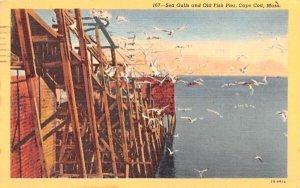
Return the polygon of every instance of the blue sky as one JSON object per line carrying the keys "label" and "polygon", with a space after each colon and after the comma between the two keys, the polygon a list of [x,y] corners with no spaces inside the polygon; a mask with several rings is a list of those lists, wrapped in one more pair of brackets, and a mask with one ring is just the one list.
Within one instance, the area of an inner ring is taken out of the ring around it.
{"label": "blue sky", "polygon": [[[143,32],[152,33],[167,38],[167,34],[153,30],[153,26],[166,29],[173,29],[178,27],[185,26],[185,30],[176,33],[173,40],[193,41],[198,40],[222,40],[245,39],[257,38],[257,32],[263,32],[263,37],[270,38],[278,36],[286,36],[288,32],[288,10],[270,10],[266,11],[260,10],[184,10],[108,10],[112,15],[111,23],[107,29],[113,33],[113,36],[130,36],[125,32],[132,31],[137,32],[137,36],[143,37]],[[55,15],[45,11],[37,11],[37,13],[45,19],[49,23],[51,23],[51,16]],[[117,24],[115,18],[119,15],[124,16],[130,21],[126,23]],[[83,15],[89,15],[88,11],[83,11]]]}

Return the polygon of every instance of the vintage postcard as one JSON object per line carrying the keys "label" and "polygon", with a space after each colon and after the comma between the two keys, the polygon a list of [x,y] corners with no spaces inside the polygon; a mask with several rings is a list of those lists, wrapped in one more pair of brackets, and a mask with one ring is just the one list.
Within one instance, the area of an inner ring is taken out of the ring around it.
{"label": "vintage postcard", "polygon": [[299,87],[299,54],[300,30],[298,22],[300,15],[300,0],[280,1],[202,1],[136,1],[124,2],[117,0],[106,2],[93,0],[85,1],[27,1],[1,0],[0,5],[0,105],[1,109],[0,174],[0,187],[77,187],[81,188],[98,187],[187,187],[283,187],[300,188],[300,132],[299,125],[300,102],[298,97]]}

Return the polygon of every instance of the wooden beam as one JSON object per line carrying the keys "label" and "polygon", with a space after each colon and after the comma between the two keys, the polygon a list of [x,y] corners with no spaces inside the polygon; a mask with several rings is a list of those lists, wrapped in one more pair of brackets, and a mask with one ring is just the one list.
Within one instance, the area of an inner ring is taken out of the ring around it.
{"label": "wooden beam", "polygon": [[[102,93],[102,99],[104,106],[104,110],[106,123],[107,131],[108,138],[111,155],[112,165],[113,173],[117,178],[118,174],[116,162],[116,157],[113,140],[112,129],[110,114],[110,112],[116,105],[116,103],[114,103],[109,107],[108,101],[106,84],[104,82],[103,84],[104,90]],[[98,55],[100,55],[102,54],[100,42],[100,37],[98,28],[96,26],[95,32],[97,44]],[[105,62],[100,62],[100,72],[102,76],[102,80],[105,81],[104,74],[104,70],[103,63]]]}
{"label": "wooden beam", "polygon": [[32,39],[33,43],[42,43],[40,42],[47,43],[58,43],[59,41],[58,39],[54,38],[49,35],[34,35],[36,36],[32,36]]}
{"label": "wooden beam", "polygon": [[113,64],[116,68],[115,78],[116,80],[116,97],[118,110],[118,114],[121,127],[122,136],[122,140],[123,146],[122,146],[124,158],[125,166],[125,177],[128,178],[129,176],[129,157],[128,153],[127,136],[125,124],[125,120],[122,95],[120,84],[121,86],[119,79],[120,79],[120,75],[119,70],[116,64],[116,60],[115,51],[116,50],[112,49],[111,52]]}
{"label": "wooden beam", "polygon": [[76,141],[78,152],[76,152],[78,155],[80,163],[81,171],[81,176],[84,178],[88,177],[87,176],[83,148],[80,131],[79,121],[77,107],[74,89],[74,85],[72,76],[71,63],[70,64],[71,59],[70,52],[71,50],[68,39],[68,32],[65,19],[65,16],[62,9],[57,9],[56,12],[57,16],[58,28],[59,33],[62,35],[60,42],[60,46],[62,63],[64,79],[65,87],[67,93],[69,110],[70,118],[73,128],[75,132]]}
{"label": "wooden beam", "polygon": [[84,38],[83,28],[82,24],[81,13],[79,9],[75,9],[75,16],[77,27],[78,36],[80,49],[79,50],[82,62],[82,65],[84,81],[85,93],[88,112],[88,116],[91,134],[92,134],[93,143],[95,156],[96,156],[97,168],[97,175],[103,178],[100,149],[99,144],[99,136],[96,125],[96,119],[94,106],[95,100],[94,102],[93,89],[91,75],[90,64],[88,60],[87,48],[85,39]]}
{"label": "wooden beam", "polygon": [[[143,132],[145,136],[145,141],[147,149],[149,160],[151,163],[149,171],[150,176],[153,176],[153,162],[151,150],[149,140],[149,136],[147,130],[147,123],[145,119],[143,117],[143,130],[144,130]],[[141,106],[140,104],[141,108],[141,111],[144,113],[146,110],[145,111],[142,97],[141,92],[138,92],[139,102],[140,100]]]}
{"label": "wooden beam", "polygon": [[131,139],[130,139],[134,144],[134,148],[136,152],[137,156],[136,161],[138,162],[136,168],[137,168],[138,176],[142,175],[141,174],[141,169],[139,161],[139,151],[137,143],[136,133],[135,126],[133,118],[133,110],[132,103],[130,97],[130,93],[128,83],[126,82],[127,99],[127,105],[129,109],[129,115],[130,127]]}
{"label": "wooden beam", "polygon": [[23,64],[25,70],[27,86],[28,86],[28,91],[32,112],[34,127],[37,145],[39,152],[40,159],[42,171],[42,176],[46,178],[49,177],[49,171],[47,167],[47,163],[45,158],[43,141],[42,136],[42,132],[40,122],[37,100],[36,86],[35,84],[36,80],[36,76],[35,59],[34,50],[31,37],[31,32],[29,19],[27,11],[24,9],[16,9],[15,14],[17,29],[21,51]]}
{"label": "wooden beam", "polygon": [[40,18],[33,10],[29,9],[26,10],[31,17],[43,28],[44,28],[47,33],[48,34],[55,38],[58,38],[60,35],[49,26],[48,25],[45,21]]}
{"label": "wooden beam", "polygon": [[[144,145],[143,141],[143,137],[141,131],[141,125],[138,123],[137,124],[138,132],[138,139],[140,147],[141,157],[142,162],[144,171],[145,178],[146,177],[148,176],[147,165],[145,163],[146,160],[145,159]],[[138,95],[135,88],[135,83],[133,80],[133,89],[135,108],[136,118],[137,122],[138,122],[139,122],[140,117],[139,112],[139,108],[140,104],[138,99]]]}

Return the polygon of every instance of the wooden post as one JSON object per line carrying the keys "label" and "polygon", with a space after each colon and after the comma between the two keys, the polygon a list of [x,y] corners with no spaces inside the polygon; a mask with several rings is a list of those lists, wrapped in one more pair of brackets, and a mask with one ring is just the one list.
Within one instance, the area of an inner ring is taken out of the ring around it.
{"label": "wooden post", "polygon": [[99,142],[98,136],[99,138],[99,136],[96,125],[96,121],[94,105],[93,86],[92,87],[91,73],[90,64],[88,58],[86,42],[84,38],[84,36],[82,24],[81,14],[80,10],[76,9],[75,10],[75,16],[76,20],[77,28],[79,43],[80,50],[79,50],[82,62],[83,75],[84,79],[85,92],[86,96],[86,100],[88,112],[88,116],[90,128],[92,136],[94,149],[94,153],[96,157],[97,167],[97,174],[99,177],[103,177],[101,158]]}
{"label": "wooden post", "polygon": [[36,79],[35,56],[31,36],[31,32],[29,18],[27,11],[24,9],[15,9],[15,13],[17,28],[23,63],[24,68],[26,76],[26,81],[28,88],[28,93],[30,98],[30,102],[32,111],[34,127],[37,145],[38,147],[41,165],[42,171],[42,175],[45,179],[49,177],[49,171],[47,167],[47,163],[45,158],[43,141],[39,115],[38,110],[37,102],[36,85],[35,86]]}
{"label": "wooden post", "polygon": [[129,113],[130,129],[132,137],[131,138],[131,142],[135,143],[134,144],[134,147],[137,154],[137,159],[136,157],[137,165],[137,170],[139,177],[141,174],[141,172],[139,160],[139,152],[138,148],[137,143],[135,132],[135,128],[134,123],[132,116],[133,116],[132,103],[130,98],[130,94],[129,91],[130,93],[129,89],[128,84],[126,81],[127,98]]}
{"label": "wooden post", "polygon": [[[148,130],[147,127],[147,123],[145,119],[143,119],[143,128],[145,136],[145,138],[147,149],[148,154],[150,162],[150,173],[152,177],[153,174],[153,163],[151,150],[149,140]],[[141,102],[141,108],[143,113],[145,112],[142,96],[140,92],[138,93],[139,95],[139,99]]]}
{"label": "wooden post", "polygon": [[119,69],[116,61],[115,50],[116,49],[111,49],[111,53],[113,65],[114,66],[116,67],[115,77],[116,81],[116,96],[118,112],[119,120],[121,128],[122,136],[122,146],[124,158],[125,166],[126,170],[125,171],[125,177],[128,178],[129,176],[129,159],[128,152],[127,139],[126,132],[125,121],[123,105],[122,93],[121,90],[119,78],[120,74],[119,73]]}
{"label": "wooden post", "polygon": [[62,64],[64,77],[65,88],[67,93],[68,103],[70,118],[75,134],[76,142],[78,150],[78,154],[80,163],[81,171],[81,176],[86,179],[87,175],[85,161],[83,147],[81,138],[79,121],[76,101],[73,81],[70,60],[71,60],[70,53],[70,48],[69,44],[68,37],[69,36],[66,24],[65,16],[63,10],[59,9],[57,10],[56,10],[58,26],[58,31],[62,36],[60,39],[60,47]]}
{"label": "wooden post", "polygon": [[[105,82],[104,73],[103,62],[100,62],[100,73],[102,76],[104,90],[102,96],[104,108],[106,124],[107,128],[108,139],[109,141],[109,146],[111,154],[112,165],[113,173],[115,177],[118,177],[117,167],[116,162],[116,158],[114,146],[113,142],[112,127],[111,123],[109,107],[107,95],[108,91],[106,84],[103,82]],[[99,30],[97,26],[95,29],[96,40],[97,44],[97,53],[100,58],[102,53],[101,48],[99,34]]]}

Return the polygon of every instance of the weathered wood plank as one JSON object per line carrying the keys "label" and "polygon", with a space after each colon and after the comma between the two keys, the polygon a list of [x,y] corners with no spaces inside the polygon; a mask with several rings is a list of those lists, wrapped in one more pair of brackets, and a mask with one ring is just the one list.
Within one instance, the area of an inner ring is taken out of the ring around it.
{"label": "weathered wood plank", "polygon": [[[104,107],[105,118],[106,122],[107,132],[109,144],[109,146],[111,154],[111,158],[112,164],[113,174],[114,174],[116,178],[118,173],[117,168],[116,161],[116,157],[113,140],[112,129],[110,114],[110,111],[118,104],[114,103],[109,107],[108,101],[106,84],[104,82],[103,84],[104,90],[102,93],[102,99]],[[102,52],[100,42],[100,38],[99,32],[97,27],[95,30],[96,39],[97,43],[97,47],[98,55],[101,56]],[[104,73],[104,69],[103,64],[105,62],[101,62],[100,69],[100,73],[102,76],[102,80],[105,81],[104,76],[103,78]]]}
{"label": "weathered wood plank", "polygon": [[61,57],[62,61],[63,69],[64,76],[65,88],[67,92],[68,101],[70,118],[76,137],[76,141],[78,149],[77,153],[79,158],[81,170],[81,176],[84,178],[88,177],[87,176],[85,161],[81,137],[80,130],[76,100],[75,96],[73,80],[72,76],[70,60],[71,60],[70,53],[71,49],[69,45],[68,32],[66,26],[65,16],[63,12],[63,10],[60,9],[56,10],[57,15],[58,29],[59,32],[62,36],[60,42]]}
{"label": "weathered wood plank", "polygon": [[97,131],[96,122],[97,124],[96,119],[94,106],[95,100],[94,102],[93,89],[91,75],[90,65],[88,59],[87,49],[86,42],[84,38],[82,22],[81,15],[81,13],[79,9],[75,9],[75,15],[77,27],[77,28],[80,50],[79,50],[82,62],[82,66],[84,81],[85,94],[88,112],[88,117],[89,121],[90,129],[92,136],[93,141],[94,151],[96,157],[97,167],[97,172],[100,177],[103,177],[102,166],[101,161],[101,157],[99,143],[98,139],[99,135]]}
{"label": "weathered wood plank", "polygon": [[47,165],[45,157],[43,141],[39,115],[37,101],[36,84],[35,86],[36,78],[36,74],[35,61],[34,50],[31,37],[31,32],[29,18],[27,11],[24,9],[15,9],[15,15],[19,40],[21,51],[24,69],[25,70],[26,78],[32,111],[34,127],[36,138],[36,140],[39,152],[42,172],[43,177],[49,177],[49,170],[47,169]]}

